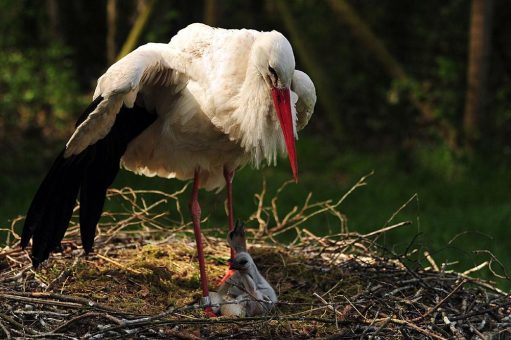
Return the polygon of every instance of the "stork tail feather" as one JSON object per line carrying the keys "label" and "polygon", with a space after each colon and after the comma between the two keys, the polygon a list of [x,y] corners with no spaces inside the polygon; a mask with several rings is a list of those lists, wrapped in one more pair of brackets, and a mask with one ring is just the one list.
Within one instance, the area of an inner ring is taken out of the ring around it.
{"label": "stork tail feather", "polygon": [[[86,252],[91,252],[97,224],[101,216],[107,189],[112,183],[118,173],[120,160],[126,150],[128,144],[146,128],[153,123],[156,118],[156,114],[150,114],[142,107],[136,106],[130,109],[123,107],[117,115],[114,125],[106,137],[91,145],[79,154],[64,158],[64,150],[58,156],[39,188],[28,211],[21,237],[21,245],[24,249],[32,238],[32,259],[34,267],[48,258],[51,251],[59,248],[70,221],[78,194],[80,194],[80,229],[83,247]],[[77,126],[93,111],[103,98],[97,97],[79,118]]]}

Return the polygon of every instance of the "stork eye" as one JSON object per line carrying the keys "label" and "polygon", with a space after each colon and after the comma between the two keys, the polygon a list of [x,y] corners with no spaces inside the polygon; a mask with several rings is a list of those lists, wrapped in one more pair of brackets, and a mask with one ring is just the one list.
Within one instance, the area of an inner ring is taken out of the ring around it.
{"label": "stork eye", "polygon": [[268,69],[271,74],[275,77],[275,81],[279,80],[278,79],[278,76],[276,71],[275,70],[275,69],[270,66],[268,66]]}
{"label": "stork eye", "polygon": [[239,264],[243,266],[247,264],[249,262],[246,260],[242,260],[238,262],[240,263]]}

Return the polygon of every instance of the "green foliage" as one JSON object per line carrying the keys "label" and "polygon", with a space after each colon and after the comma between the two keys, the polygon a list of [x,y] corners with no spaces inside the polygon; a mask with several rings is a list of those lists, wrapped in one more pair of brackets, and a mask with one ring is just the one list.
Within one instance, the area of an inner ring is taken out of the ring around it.
{"label": "green foliage", "polygon": [[54,44],[47,48],[33,48],[22,50],[12,49],[0,54],[0,121],[4,127],[11,129],[18,127],[22,129],[39,129],[53,127],[60,129],[68,126],[73,115],[83,103],[78,99],[78,88],[74,75],[74,66],[69,59],[69,50],[62,45]]}
{"label": "green foliage", "polygon": [[466,171],[466,164],[458,157],[444,144],[438,145],[426,145],[421,147],[417,147],[413,155],[414,161],[414,165],[418,167],[423,172],[427,173],[429,176],[453,183],[464,178]]}

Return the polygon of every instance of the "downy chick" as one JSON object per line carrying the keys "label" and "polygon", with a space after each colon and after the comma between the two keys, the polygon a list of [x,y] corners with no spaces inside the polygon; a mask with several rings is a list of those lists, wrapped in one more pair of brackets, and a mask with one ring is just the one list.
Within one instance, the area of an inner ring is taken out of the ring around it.
{"label": "downy chick", "polygon": [[258,270],[254,261],[247,251],[244,225],[238,221],[234,230],[229,233],[227,240],[231,248],[235,250],[236,256],[230,261],[230,268],[236,272],[222,285],[217,293],[211,295],[212,302],[221,303],[220,311],[222,315],[235,316],[253,316],[267,313],[277,301],[277,297],[275,291]]}

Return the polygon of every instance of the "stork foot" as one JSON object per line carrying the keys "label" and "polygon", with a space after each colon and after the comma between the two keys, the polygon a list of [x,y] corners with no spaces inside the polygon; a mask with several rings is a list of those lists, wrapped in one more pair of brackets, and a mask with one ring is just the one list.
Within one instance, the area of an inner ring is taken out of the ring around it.
{"label": "stork foot", "polygon": [[213,311],[211,307],[210,308],[209,306],[204,308],[204,312],[206,316],[206,317],[210,318],[214,318],[218,317]]}

